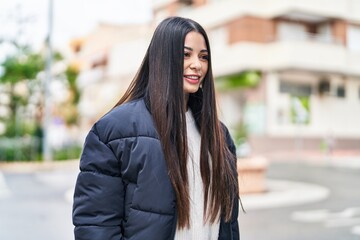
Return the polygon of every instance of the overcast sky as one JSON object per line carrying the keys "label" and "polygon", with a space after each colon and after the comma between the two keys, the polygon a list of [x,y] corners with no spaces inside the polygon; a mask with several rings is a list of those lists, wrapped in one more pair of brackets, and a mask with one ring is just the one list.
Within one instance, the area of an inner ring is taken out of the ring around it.
{"label": "overcast sky", "polygon": [[[88,33],[95,27],[98,22],[121,23],[133,23],[146,22],[151,19],[151,0],[53,0],[54,12],[53,39],[54,45],[60,47],[68,43],[70,39],[84,35]],[[38,47],[45,39],[48,27],[47,18],[48,20],[48,6],[49,0],[0,0],[0,35],[18,35],[15,31],[16,28],[13,19],[20,17],[32,17],[31,21],[26,21],[24,24],[26,31],[26,41],[31,42],[34,46]],[[15,15],[18,17],[11,17],[10,14]]]}

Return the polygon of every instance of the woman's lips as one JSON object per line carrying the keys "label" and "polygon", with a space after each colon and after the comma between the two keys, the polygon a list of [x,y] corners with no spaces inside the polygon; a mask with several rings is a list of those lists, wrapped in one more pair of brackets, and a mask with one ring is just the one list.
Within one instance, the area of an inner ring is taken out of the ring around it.
{"label": "woman's lips", "polygon": [[200,76],[196,75],[184,75],[185,80],[189,82],[189,83],[196,84],[199,82],[200,78]]}

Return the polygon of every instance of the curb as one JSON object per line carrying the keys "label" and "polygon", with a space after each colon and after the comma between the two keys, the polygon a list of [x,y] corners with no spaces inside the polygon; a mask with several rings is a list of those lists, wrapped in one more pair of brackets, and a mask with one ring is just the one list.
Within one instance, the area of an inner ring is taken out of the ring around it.
{"label": "curb", "polygon": [[28,173],[42,171],[63,170],[77,170],[79,167],[79,159],[73,159],[71,160],[56,161],[48,162],[0,162],[0,171],[4,172],[19,173]]}
{"label": "curb", "polygon": [[241,199],[245,209],[246,210],[265,209],[292,206],[316,202],[326,199],[329,195],[330,192],[329,189],[319,185],[301,182],[290,181],[284,180],[279,180],[267,179],[266,181],[268,192],[256,194],[242,195]]}

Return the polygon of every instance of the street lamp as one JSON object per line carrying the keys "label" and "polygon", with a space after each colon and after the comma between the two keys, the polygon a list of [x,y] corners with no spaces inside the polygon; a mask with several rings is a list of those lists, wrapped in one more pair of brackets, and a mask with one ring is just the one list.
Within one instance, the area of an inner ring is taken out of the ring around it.
{"label": "street lamp", "polygon": [[43,154],[43,159],[46,161],[50,161],[53,159],[52,152],[49,140],[49,129],[51,122],[51,100],[50,87],[52,76],[51,72],[52,62],[52,36],[53,14],[53,0],[49,0],[48,13],[48,32],[46,40],[47,51],[46,66],[44,86],[44,102],[43,125],[43,137],[42,141],[43,149],[42,148]]}

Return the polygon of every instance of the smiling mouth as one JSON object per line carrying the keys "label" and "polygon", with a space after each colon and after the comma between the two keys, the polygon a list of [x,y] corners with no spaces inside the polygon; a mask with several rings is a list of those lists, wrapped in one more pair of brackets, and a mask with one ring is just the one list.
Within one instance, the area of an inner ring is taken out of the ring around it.
{"label": "smiling mouth", "polygon": [[198,83],[200,79],[200,76],[196,75],[184,75],[184,77],[186,80],[187,81],[194,84]]}

